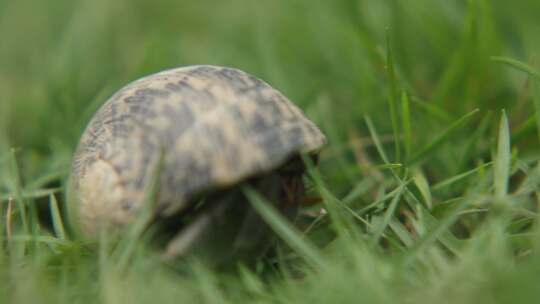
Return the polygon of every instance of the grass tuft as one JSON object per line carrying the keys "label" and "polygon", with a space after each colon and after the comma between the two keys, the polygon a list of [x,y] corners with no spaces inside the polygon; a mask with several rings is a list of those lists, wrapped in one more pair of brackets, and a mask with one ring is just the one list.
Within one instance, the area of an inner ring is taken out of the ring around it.
{"label": "grass tuft", "polygon": [[504,197],[508,192],[508,184],[510,176],[510,166],[511,156],[510,135],[507,117],[505,112],[503,110],[502,114],[499,128],[499,132],[497,149],[497,153],[494,164],[494,183],[495,193],[496,197],[500,199]]}

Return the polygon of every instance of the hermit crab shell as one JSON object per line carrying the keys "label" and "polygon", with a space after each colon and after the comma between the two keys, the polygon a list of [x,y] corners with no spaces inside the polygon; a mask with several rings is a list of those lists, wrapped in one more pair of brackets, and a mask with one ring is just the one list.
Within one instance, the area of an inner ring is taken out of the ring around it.
{"label": "hermit crab shell", "polygon": [[278,91],[257,78],[237,69],[205,65],[184,67],[168,70],[142,78],[128,85],[112,96],[96,113],[83,135],[74,159],[71,178],[71,189],[77,202],[77,213],[81,229],[88,234],[93,234],[102,223],[122,225],[132,221],[142,207],[151,177],[160,163],[157,191],[156,213],[166,216],[186,208],[194,196],[202,192],[233,186],[251,177],[271,171],[299,153],[315,153],[325,144],[325,137],[315,125],[303,114],[301,110]]}

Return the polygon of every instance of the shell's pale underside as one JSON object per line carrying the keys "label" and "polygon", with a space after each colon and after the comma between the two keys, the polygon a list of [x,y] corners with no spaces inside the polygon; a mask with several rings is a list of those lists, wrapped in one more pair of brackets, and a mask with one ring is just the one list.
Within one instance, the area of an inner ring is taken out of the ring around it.
{"label": "shell's pale underside", "polygon": [[78,203],[78,215],[84,231],[92,234],[98,222],[108,222],[122,224],[129,222],[141,207],[149,180],[157,165],[161,163],[157,187],[159,213],[166,215],[185,208],[191,197],[203,191],[231,186],[248,178],[277,168],[293,155],[303,152],[316,152],[325,142],[325,137],[319,130],[298,108],[279,92],[264,82],[242,71],[231,68],[202,65],[172,69],[145,77],[126,86],[110,98],[95,115],[83,135],[75,156],[71,181]]}

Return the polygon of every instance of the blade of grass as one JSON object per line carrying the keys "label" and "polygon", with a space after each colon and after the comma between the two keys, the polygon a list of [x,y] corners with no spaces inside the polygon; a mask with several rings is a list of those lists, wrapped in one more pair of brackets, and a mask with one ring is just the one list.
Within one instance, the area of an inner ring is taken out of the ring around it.
{"label": "blade of grass", "polygon": [[402,116],[402,127],[404,135],[405,155],[406,160],[410,155],[412,144],[412,138],[411,121],[410,108],[409,99],[407,94],[405,90],[402,91],[401,101],[402,111],[401,110]]}
{"label": "blade of grass", "polygon": [[365,165],[361,164],[357,165],[358,168],[367,170],[371,169],[384,170],[389,170],[398,169],[403,167],[403,164],[399,163],[388,163],[390,164],[371,165]]}
{"label": "blade of grass", "polygon": [[376,182],[372,179],[363,179],[362,181],[357,184],[343,197],[341,201],[345,204],[347,205],[359,198],[374,186]]}
{"label": "blade of grass", "polygon": [[50,212],[52,220],[53,228],[57,237],[62,240],[66,240],[66,236],[64,227],[60,213],[57,200],[53,194],[51,194],[49,198],[49,204]]}
{"label": "blade of grass", "polygon": [[512,132],[511,136],[514,143],[519,143],[520,141],[528,139],[530,135],[534,132],[537,132],[538,128],[537,125],[538,127],[536,116],[536,110],[535,108],[535,113],[518,126],[516,126]]}
{"label": "blade of grass", "polygon": [[506,57],[498,56],[492,56],[491,59],[496,62],[508,65],[514,68],[527,73],[538,80],[540,80],[540,72],[525,63],[518,60]]}
{"label": "blade of grass", "polygon": [[[349,207],[347,206],[343,206],[344,209],[348,211],[351,215],[361,223],[366,226],[369,230],[373,231],[377,231],[374,226],[374,224],[366,219],[362,218],[358,213]],[[386,239],[386,240],[396,248],[398,248],[402,249],[402,246],[391,237],[390,237],[384,232],[385,228],[384,226],[381,233],[380,231],[379,239],[382,238]],[[372,245],[374,246],[377,242],[373,242]]]}
{"label": "blade of grass", "polygon": [[[421,222],[420,224],[425,227],[427,231],[432,231],[436,229],[442,223],[438,219],[434,217],[431,213],[418,199],[409,189],[406,189],[406,192],[404,196],[407,202],[412,210],[417,210],[417,216]],[[451,252],[456,255],[460,254],[459,253],[459,240],[455,237],[451,231],[447,230],[442,230],[436,235],[435,235],[433,240],[437,240]]]}
{"label": "blade of grass", "polygon": [[494,163],[490,162],[488,163],[482,164],[474,169],[465,172],[449,178],[442,181],[432,186],[431,189],[435,190],[439,190],[466,178],[476,173],[480,170],[492,165]]}
{"label": "blade of grass", "polygon": [[379,169],[395,169],[402,168],[403,166],[403,164],[399,163],[389,163],[391,164],[386,164],[376,165],[372,168]]}
{"label": "blade of grass", "polygon": [[[12,218],[13,210],[13,198],[9,197],[11,198],[8,198],[8,203],[5,218],[6,227],[5,227],[7,239],[8,242],[11,240],[13,233],[13,222]],[[8,244],[8,248],[9,248],[9,244]]]}
{"label": "blade of grass", "polygon": [[364,118],[369,131],[374,143],[377,150],[381,158],[385,164],[390,164],[390,163],[386,154],[383,148],[378,135],[375,129],[371,120],[368,116],[365,116]]}
{"label": "blade of grass", "polygon": [[455,243],[444,236],[449,233],[449,229],[459,217],[462,211],[466,209],[469,205],[469,200],[463,200],[457,207],[452,210],[452,212],[439,222],[433,218],[429,220],[433,223],[428,223],[431,227],[428,226],[427,232],[413,247],[405,259],[405,265],[407,265],[419,256],[419,253],[425,249],[436,240],[438,240],[442,243],[455,254],[460,254],[458,248],[452,243]]}
{"label": "blade of grass", "polygon": [[14,196],[20,216],[19,216],[21,221],[24,235],[30,233],[29,220],[28,218],[26,204],[22,194],[21,181],[20,176],[19,169],[16,158],[16,150],[11,148],[10,160],[11,164],[13,188]]}
{"label": "blade of grass", "polygon": [[540,79],[536,79],[532,84],[533,97],[533,101],[535,108],[535,114],[537,130],[537,135],[540,142]]}
{"label": "blade of grass", "polygon": [[533,170],[530,170],[524,180],[519,186],[519,187],[513,194],[517,195],[524,194],[526,195],[533,194],[536,190],[540,184],[540,163],[538,163]]}
{"label": "blade of grass", "polygon": [[215,273],[204,267],[204,265],[198,262],[194,262],[192,265],[195,276],[201,297],[204,303],[214,303],[218,304],[222,303],[226,303],[224,294],[221,288],[219,288],[219,282],[216,277],[216,273]]}
{"label": "blade of grass", "polygon": [[505,111],[503,110],[501,117],[499,128],[498,144],[497,149],[497,153],[496,158],[494,162],[494,181],[495,195],[499,198],[503,197],[507,194],[508,190],[508,183],[510,172],[511,152],[509,127],[507,117]]}
{"label": "blade of grass", "polygon": [[414,240],[411,234],[404,226],[400,221],[394,218],[390,221],[389,226],[394,232],[405,246],[408,248],[412,247],[414,243]]}
{"label": "blade of grass", "polygon": [[[46,197],[59,192],[63,189],[59,188],[49,188],[51,189],[46,189],[26,190],[22,190],[21,193],[21,197],[24,199],[34,199],[39,198]],[[0,200],[5,200],[12,196],[11,195],[7,193],[0,195]]]}
{"label": "blade of grass", "polygon": [[380,225],[376,229],[374,233],[373,237],[371,241],[371,246],[374,247],[379,241],[382,234],[383,234],[391,220],[394,215],[395,211],[400,200],[402,194],[406,184],[401,184],[399,187],[397,192],[384,214],[383,219]]}
{"label": "blade of grass", "polygon": [[390,84],[389,104],[391,117],[392,126],[394,137],[394,143],[395,153],[394,158],[396,162],[399,162],[401,158],[400,139],[399,132],[399,120],[397,110],[397,97],[398,93],[396,76],[395,73],[393,53],[390,36],[389,29],[386,29],[386,45],[387,49],[386,56],[387,72]]}
{"label": "blade of grass", "polygon": [[240,265],[239,270],[239,272],[240,278],[247,290],[250,294],[258,295],[262,295],[264,294],[265,286],[259,277],[244,265]]}
{"label": "blade of grass", "polygon": [[[61,240],[55,237],[50,236],[46,235],[40,235],[36,236],[19,234],[20,235],[13,235],[11,241],[14,242],[27,243],[29,242],[34,243],[38,243],[56,246],[60,245],[61,246],[69,245],[69,243],[64,240]],[[5,238],[0,238],[1,239],[3,240]]]}
{"label": "blade of grass", "polygon": [[478,126],[475,126],[476,129],[468,139],[468,142],[464,146],[460,159],[459,164],[456,168],[455,175],[460,171],[466,171],[468,165],[471,161],[471,157],[477,156],[474,149],[483,141],[481,140],[487,136],[487,132],[492,122],[492,112],[490,111],[485,115],[484,115]]}
{"label": "blade of grass", "polygon": [[343,203],[325,187],[324,183],[319,171],[315,166],[311,158],[306,155],[302,155],[302,159],[307,169],[306,172],[308,177],[310,177],[314,184],[316,190],[321,196],[331,219],[332,226],[336,234],[341,235],[348,234],[349,230],[348,223],[348,217],[344,216],[343,208]]}
{"label": "blade of grass", "polygon": [[416,153],[415,153],[407,163],[407,165],[411,165],[416,163],[420,161],[430,153],[439,147],[443,143],[458,129],[467,123],[475,114],[479,112],[479,109],[475,109],[462,117],[456,121],[449,127],[445,130],[439,136],[422,148]]}
{"label": "blade of grass", "polygon": [[433,101],[439,104],[444,104],[444,108],[448,109],[452,109],[452,104],[448,104],[453,100],[448,96],[451,96],[452,90],[462,83],[467,76],[468,72],[471,72],[471,63],[477,60],[476,55],[478,51],[478,40],[477,36],[478,28],[478,9],[475,0],[469,0],[467,6],[467,14],[465,19],[463,28],[460,32],[460,35],[457,47],[451,56],[450,59],[432,94]]}
{"label": "blade of grass", "polygon": [[415,170],[413,174],[413,179],[415,184],[423,198],[429,210],[431,210],[433,206],[432,199],[432,197],[429,184],[426,178],[420,170]]}
{"label": "blade of grass", "polygon": [[496,62],[504,64],[526,73],[532,77],[532,82],[533,102],[535,110],[535,114],[537,129],[538,136],[540,140],[540,75],[540,71],[521,61],[514,59],[506,57],[498,56],[492,56],[491,59]]}
{"label": "blade of grass", "polygon": [[452,121],[452,117],[447,113],[443,110],[429,102],[424,101],[417,97],[413,96],[410,101],[422,109],[428,114],[439,120],[446,122],[448,122]]}
{"label": "blade of grass", "polygon": [[257,211],[266,222],[281,238],[284,241],[299,254],[304,257],[311,266],[318,268],[326,268],[326,264],[316,248],[310,243],[302,237],[300,233],[286,220],[282,218],[276,210],[258,193],[253,189],[249,187],[244,187],[243,191],[255,210]]}
{"label": "blade of grass", "polygon": [[[401,186],[398,186],[398,187],[385,195],[381,198],[357,211],[358,214],[362,215],[364,214],[371,209],[372,209],[383,203],[389,199],[390,199],[396,196],[400,191]],[[401,185],[405,186],[412,181],[409,181],[411,180],[405,182]]]}
{"label": "blade of grass", "polygon": [[25,190],[38,190],[38,189],[43,187],[49,183],[60,180],[67,174],[64,170],[60,170],[58,171],[50,172],[39,177],[25,184]]}
{"label": "blade of grass", "polygon": [[[438,221],[430,212],[415,196],[402,180],[402,179],[393,172],[394,178],[401,184],[405,184],[405,197],[410,207],[414,210],[419,209],[425,222],[424,224],[431,230],[436,228],[438,224]],[[449,251],[457,255],[459,251],[458,248],[458,241],[450,231],[443,231],[436,235],[435,239],[440,241]],[[366,117],[366,121],[367,125],[380,156],[384,160],[388,161],[386,156],[378,138],[376,131],[368,117]],[[475,110],[461,119],[461,122],[476,112]],[[459,122],[454,125],[460,125]]]}

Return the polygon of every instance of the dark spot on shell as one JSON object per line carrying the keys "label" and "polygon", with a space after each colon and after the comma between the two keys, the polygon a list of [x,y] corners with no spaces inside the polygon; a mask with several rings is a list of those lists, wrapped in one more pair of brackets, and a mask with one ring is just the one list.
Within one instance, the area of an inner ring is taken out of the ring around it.
{"label": "dark spot on shell", "polygon": [[208,135],[212,140],[216,148],[221,149],[227,144],[227,142],[223,129],[218,127],[209,127],[205,129]]}
{"label": "dark spot on shell", "polygon": [[285,145],[283,138],[279,133],[272,130],[266,132],[261,136],[261,140],[258,143],[259,149],[263,151],[267,158],[267,161],[271,162],[274,161],[276,157],[283,153]]}
{"label": "dark spot on shell", "polygon": [[285,135],[285,141],[288,146],[292,148],[293,147],[300,147],[304,142],[303,131],[301,127],[299,126],[294,126],[293,128],[288,130]]}
{"label": "dark spot on shell", "polygon": [[266,98],[260,97],[254,99],[258,106],[257,112],[264,116],[269,122],[269,124],[273,124],[276,120],[282,119],[283,115],[282,116],[281,110],[273,101]]}
{"label": "dark spot on shell", "polygon": [[134,207],[132,203],[129,201],[122,201],[120,204],[122,210],[125,211],[132,211],[133,207]]}
{"label": "dark spot on shell", "polygon": [[248,74],[247,76],[250,81],[252,82],[254,87],[261,88],[266,88],[267,85],[261,80],[254,76]]}
{"label": "dark spot on shell", "polygon": [[143,107],[137,104],[134,104],[130,106],[130,112],[135,113],[140,113],[142,109],[144,109]]}
{"label": "dark spot on shell", "polygon": [[208,163],[204,164],[199,163],[190,155],[182,154],[181,156],[177,157],[169,164],[166,166],[171,166],[177,170],[167,170],[161,178],[161,187],[167,191],[160,191],[160,198],[163,203],[161,208],[166,209],[173,203],[179,201],[192,198],[190,197],[203,189],[211,183],[212,173]]}
{"label": "dark spot on shell", "polygon": [[228,81],[228,82],[233,84],[238,87],[247,87],[248,83],[246,82],[247,78],[248,77],[245,77],[243,73],[241,73],[237,70],[229,68],[223,68],[216,73],[223,79]]}
{"label": "dark spot on shell", "polygon": [[255,134],[267,131],[267,130],[270,125],[265,117],[264,118],[260,112],[256,112],[252,114],[252,119],[250,123],[250,128],[251,132],[255,133]]}
{"label": "dark spot on shell", "polygon": [[240,111],[238,107],[229,107],[229,111],[232,117],[235,121],[245,121],[245,119],[244,115],[242,111]]}
{"label": "dark spot on shell", "polygon": [[198,99],[198,104],[203,106],[204,108],[208,109],[218,104],[218,100],[217,102],[216,97],[209,89],[199,90],[198,92],[200,95]]}
{"label": "dark spot on shell", "polygon": [[143,88],[145,89],[140,89],[136,91],[133,95],[124,98],[124,102],[129,103],[148,103],[153,101],[157,97],[166,97],[171,93],[167,92],[169,91],[150,88]]}
{"label": "dark spot on shell", "polygon": [[164,87],[170,91],[175,92],[180,90],[180,86],[178,84],[174,83],[167,83]]}
{"label": "dark spot on shell", "polygon": [[193,89],[191,85],[186,81],[185,80],[181,80],[177,82],[170,82],[165,85],[165,88],[170,91],[177,93],[186,89]]}
{"label": "dark spot on shell", "polygon": [[163,114],[166,118],[169,123],[169,127],[164,130],[162,139],[165,145],[170,144],[176,141],[195,121],[195,117],[191,109],[187,105],[186,103],[179,103],[178,108],[175,108],[167,104],[165,106],[163,110]]}
{"label": "dark spot on shell", "polygon": [[217,68],[209,66],[199,66],[193,69],[188,72],[188,75],[196,77],[206,78],[207,77],[210,75],[214,74],[217,69]]}
{"label": "dark spot on shell", "polygon": [[218,102],[212,91],[208,88],[195,89],[187,82],[183,80],[177,83],[169,83],[165,85],[166,88],[177,95],[179,99],[178,102],[180,103],[184,101],[191,103],[197,103],[197,105],[202,107],[205,109],[209,109],[217,104]]}
{"label": "dark spot on shell", "polygon": [[247,74],[236,69],[228,68],[223,68],[218,71],[217,75],[223,80],[227,83],[227,85],[234,89],[237,94],[243,95],[247,94],[255,96],[255,98],[262,98],[261,92],[266,88],[264,82],[251,75]]}
{"label": "dark spot on shell", "polygon": [[124,114],[120,115],[114,116],[108,119],[103,121],[104,126],[105,125],[109,124],[120,123],[130,118],[130,115],[126,114]]}
{"label": "dark spot on shell", "polygon": [[131,133],[133,129],[134,128],[129,125],[124,121],[120,120],[113,124],[112,125],[112,131],[113,137],[123,138],[128,137]]}

